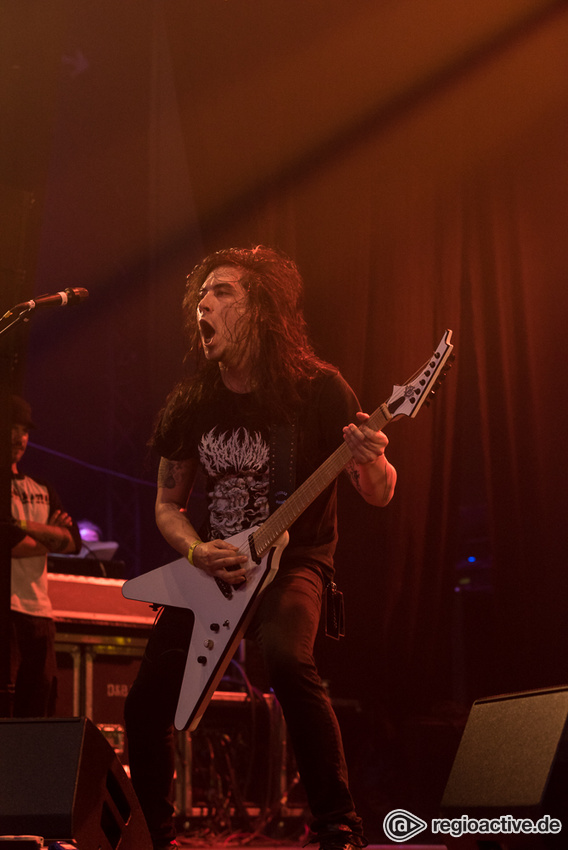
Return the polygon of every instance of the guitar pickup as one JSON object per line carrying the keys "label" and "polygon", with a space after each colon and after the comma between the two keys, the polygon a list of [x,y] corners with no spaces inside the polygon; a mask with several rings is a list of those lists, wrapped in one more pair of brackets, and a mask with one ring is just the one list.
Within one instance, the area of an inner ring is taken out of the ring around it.
{"label": "guitar pickup", "polygon": [[248,541],[250,551],[251,559],[257,564],[261,563],[261,559],[258,554],[256,548],[253,534],[249,534]]}

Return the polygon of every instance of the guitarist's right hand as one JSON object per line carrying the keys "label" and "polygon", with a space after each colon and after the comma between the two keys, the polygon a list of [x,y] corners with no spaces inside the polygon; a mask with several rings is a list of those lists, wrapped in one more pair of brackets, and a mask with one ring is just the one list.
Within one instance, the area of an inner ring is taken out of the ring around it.
{"label": "guitarist's right hand", "polygon": [[201,542],[194,548],[192,558],[193,564],[215,578],[220,579],[232,585],[238,585],[246,581],[246,571],[244,567],[248,561],[248,557],[240,552],[238,548],[227,541],[219,539],[207,542]]}

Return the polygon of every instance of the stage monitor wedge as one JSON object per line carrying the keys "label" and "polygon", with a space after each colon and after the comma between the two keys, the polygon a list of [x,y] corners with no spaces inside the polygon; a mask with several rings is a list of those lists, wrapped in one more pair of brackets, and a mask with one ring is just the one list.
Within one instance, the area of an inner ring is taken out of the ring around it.
{"label": "stage monitor wedge", "polygon": [[567,747],[568,685],[544,690],[530,691],[481,699],[473,704],[443,796],[441,807],[443,816],[456,817],[465,814],[475,817],[496,817],[502,814],[522,815],[535,820],[545,814],[560,818],[568,829],[568,756]]}
{"label": "stage monitor wedge", "polygon": [[114,751],[97,727],[87,718],[51,719],[0,719],[0,834],[23,835],[41,835],[46,840],[72,840],[83,850],[151,850],[152,842],[138,801],[131,784]]}

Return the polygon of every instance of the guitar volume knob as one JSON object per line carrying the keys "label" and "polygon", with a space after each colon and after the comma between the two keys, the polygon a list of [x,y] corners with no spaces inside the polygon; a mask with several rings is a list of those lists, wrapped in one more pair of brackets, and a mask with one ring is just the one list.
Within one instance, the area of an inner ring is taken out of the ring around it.
{"label": "guitar volume knob", "polygon": [[204,656],[198,656],[197,658],[197,662],[202,665],[206,665],[207,663],[207,658]]}

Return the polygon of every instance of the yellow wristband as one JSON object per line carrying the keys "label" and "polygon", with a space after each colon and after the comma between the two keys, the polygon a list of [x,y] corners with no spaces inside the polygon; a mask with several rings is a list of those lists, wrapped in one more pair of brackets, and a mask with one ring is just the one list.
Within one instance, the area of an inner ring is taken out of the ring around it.
{"label": "yellow wristband", "polygon": [[21,530],[26,531],[27,529],[27,522],[24,518],[23,520],[17,520],[17,524]]}
{"label": "yellow wristband", "polygon": [[198,545],[199,545],[203,542],[200,540],[196,540],[190,545],[187,557],[188,560],[191,565],[195,565],[194,563],[193,554],[194,556],[194,551]]}

